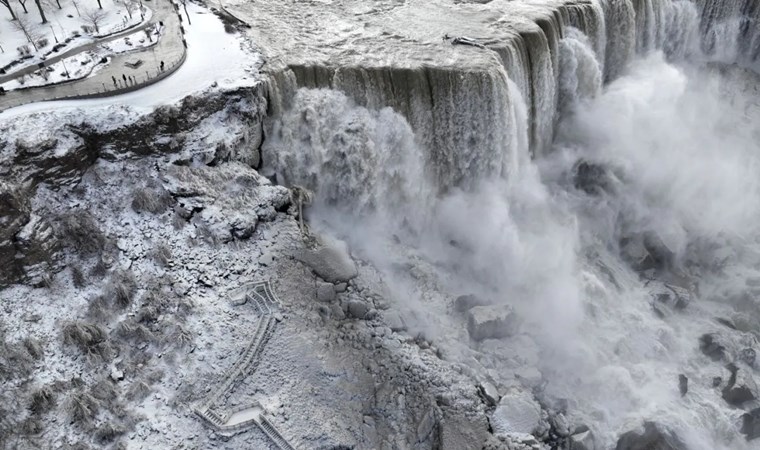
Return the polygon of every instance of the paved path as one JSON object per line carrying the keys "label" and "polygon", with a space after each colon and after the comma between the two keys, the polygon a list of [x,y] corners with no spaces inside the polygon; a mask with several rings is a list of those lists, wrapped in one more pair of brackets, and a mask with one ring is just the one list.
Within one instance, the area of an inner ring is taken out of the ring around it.
{"label": "paved path", "polygon": [[[138,51],[114,56],[106,67],[102,68],[94,75],[83,79],[49,87],[42,87],[19,91],[10,91],[5,95],[0,97],[0,111],[27,103],[65,98],[80,97],[101,94],[108,95],[106,91],[114,90],[113,95],[120,93],[114,86],[112,76],[122,81],[122,75],[134,77],[137,81],[137,85],[146,84],[157,77],[160,73],[160,62],[164,60],[166,72],[175,68],[177,64],[181,64],[184,60],[185,49],[180,20],[173,4],[168,0],[154,0],[152,24],[163,20],[164,28],[159,42],[145,51]],[[142,65],[136,69],[129,68],[124,63],[139,60],[143,61]]]}
{"label": "paved path", "polygon": [[103,44],[145,29],[153,25],[153,20],[148,20],[138,25],[113,34],[104,38],[98,39],[87,44],[71,48],[62,53],[22,68],[8,74],[0,76],[0,84],[1,84],[27,74],[31,73],[39,69],[39,62],[43,62],[45,66],[49,66],[65,58],[94,49]]}

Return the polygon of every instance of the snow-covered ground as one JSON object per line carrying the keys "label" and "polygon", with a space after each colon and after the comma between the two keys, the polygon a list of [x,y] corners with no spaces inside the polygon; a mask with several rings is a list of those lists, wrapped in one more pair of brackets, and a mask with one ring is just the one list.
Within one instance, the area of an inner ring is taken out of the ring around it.
{"label": "snow-covered ground", "polygon": [[[160,38],[152,29],[148,30],[151,34],[150,40],[145,31],[140,31],[99,46],[96,50],[83,52],[53,64],[28,75],[7,82],[0,85],[7,91],[17,89],[55,84],[65,81],[79,80],[95,74],[109,63],[113,55],[131,52],[147,48],[157,44]],[[65,76],[68,70],[69,77]]]}
{"label": "snow-covered ground", "polygon": [[81,108],[88,109],[99,107],[128,106],[147,111],[159,105],[173,103],[192,93],[205,89],[215,83],[221,88],[232,88],[238,86],[253,85],[259,79],[257,70],[261,62],[259,56],[245,49],[245,44],[239,36],[225,32],[221,21],[208,10],[194,4],[188,3],[188,10],[192,18],[192,25],[185,25],[188,48],[186,61],[175,73],[163,80],[145,88],[129,93],[105,98],[86,100],[63,100],[51,102],[35,103],[9,109],[0,113],[0,117],[11,117],[36,112],[63,109],[73,110]]}
{"label": "snow-covered ground", "polygon": [[160,38],[160,37],[152,27],[146,30],[133,33],[121,38],[100,45],[101,48],[113,54],[117,54],[129,52],[140,49],[146,48],[157,44]]}
{"label": "snow-covered ground", "polygon": [[[10,20],[10,14],[7,8],[0,6],[0,43],[4,51],[0,56],[0,68],[19,58],[18,48],[27,44],[34,57],[8,69],[9,73],[65,51],[94,41],[97,37],[120,31],[151,19],[152,11],[146,6],[142,15],[139,10],[139,4],[132,11],[131,19],[125,7],[112,0],[101,0],[105,16],[98,24],[99,32],[85,33],[82,28],[83,25],[92,25],[86,19],[87,12],[97,10],[96,1],[83,2],[76,0],[60,0],[62,9],[58,9],[55,3],[51,2],[53,6],[43,6],[48,23],[42,25],[39,13],[33,1],[25,3],[29,14],[25,14],[18,0],[10,0],[11,7],[22,20],[27,20],[37,36],[47,38],[48,44],[35,51],[22,32],[17,30],[15,22]],[[74,38],[64,47],[55,52],[51,53],[53,46],[72,37]]]}
{"label": "snow-covered ground", "polygon": [[[108,57],[103,63],[101,52],[93,51],[87,51],[63,60],[29,75],[12,80],[1,85],[6,91],[17,89],[42,86],[60,83],[68,80],[71,81],[85,78],[95,73],[108,64]],[[69,76],[66,76],[67,70]]]}

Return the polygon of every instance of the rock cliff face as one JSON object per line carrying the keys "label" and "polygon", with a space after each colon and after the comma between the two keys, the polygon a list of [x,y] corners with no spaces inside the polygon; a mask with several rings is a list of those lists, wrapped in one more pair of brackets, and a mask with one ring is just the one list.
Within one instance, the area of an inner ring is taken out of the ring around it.
{"label": "rock cliff face", "polygon": [[37,284],[42,282],[45,274],[51,275],[61,269],[59,234],[48,218],[37,216],[30,201],[41,183],[53,188],[78,185],[83,174],[100,158],[111,160],[159,154],[173,155],[178,164],[200,163],[213,165],[236,160],[253,168],[259,165],[265,103],[258,88],[185,98],[179,105],[162,107],[150,114],[105,125],[94,118],[92,124],[86,121],[72,121],[51,125],[44,116],[38,117],[38,129],[43,130],[42,136],[31,138],[26,127],[35,128],[35,123],[9,124],[4,128],[6,139],[0,149],[0,170],[5,176],[0,185],[0,223],[4,224],[0,233],[0,258],[5,269],[0,274],[0,287],[19,282]]}

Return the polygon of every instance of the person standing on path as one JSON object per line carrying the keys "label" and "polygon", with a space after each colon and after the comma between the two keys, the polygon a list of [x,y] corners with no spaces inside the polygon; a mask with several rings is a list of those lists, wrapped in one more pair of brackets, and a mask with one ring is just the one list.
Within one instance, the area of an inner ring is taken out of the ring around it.
{"label": "person standing on path", "polygon": [[160,69],[163,73],[164,70],[164,66],[165,66],[163,59],[160,63]]}

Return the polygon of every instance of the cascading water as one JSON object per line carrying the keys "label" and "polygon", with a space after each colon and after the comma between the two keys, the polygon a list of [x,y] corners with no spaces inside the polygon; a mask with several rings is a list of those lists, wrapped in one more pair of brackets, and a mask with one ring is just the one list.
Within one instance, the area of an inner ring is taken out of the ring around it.
{"label": "cascading water", "polygon": [[[447,89],[425,86],[436,107],[426,114],[420,100],[391,111],[388,87],[373,100],[343,74],[325,75],[336,89],[363,94],[362,107],[337,90],[299,89],[271,129],[264,148],[265,164],[283,183],[303,185],[317,192],[317,201],[311,212],[315,227],[343,235],[357,253],[374,264],[395,287],[400,309],[424,310],[428,316],[415,324],[464,361],[473,352],[450,327],[461,327],[442,304],[449,297],[470,292],[516,308],[525,332],[539,347],[545,401],[565,399],[569,418],[592,428],[598,448],[613,448],[620,434],[652,420],[669,429],[687,449],[749,449],[758,444],[739,433],[744,412],[756,406],[754,400],[738,407],[724,401],[729,361],[752,373],[755,361],[736,359],[744,350],[758,347],[754,332],[760,319],[752,288],[760,275],[760,185],[757,175],[760,164],[760,94],[753,88],[757,75],[730,65],[706,65],[705,60],[747,64],[757,59],[754,18],[758,10],[749,2],[728,2],[737,14],[717,13],[716,2],[676,0],[607,0],[584,7],[569,6],[560,13],[561,30],[553,34],[537,29],[496,50],[504,71],[474,81],[440,77]],[[715,363],[700,351],[699,340],[706,332],[722,336],[726,359]],[[683,310],[658,304],[663,289],[690,289],[693,301]],[[522,360],[505,358],[484,369],[508,386]],[[490,98],[477,118],[477,102],[450,94],[454,85],[471,88],[475,99]],[[678,391],[679,374],[691,379],[687,395]]]}

